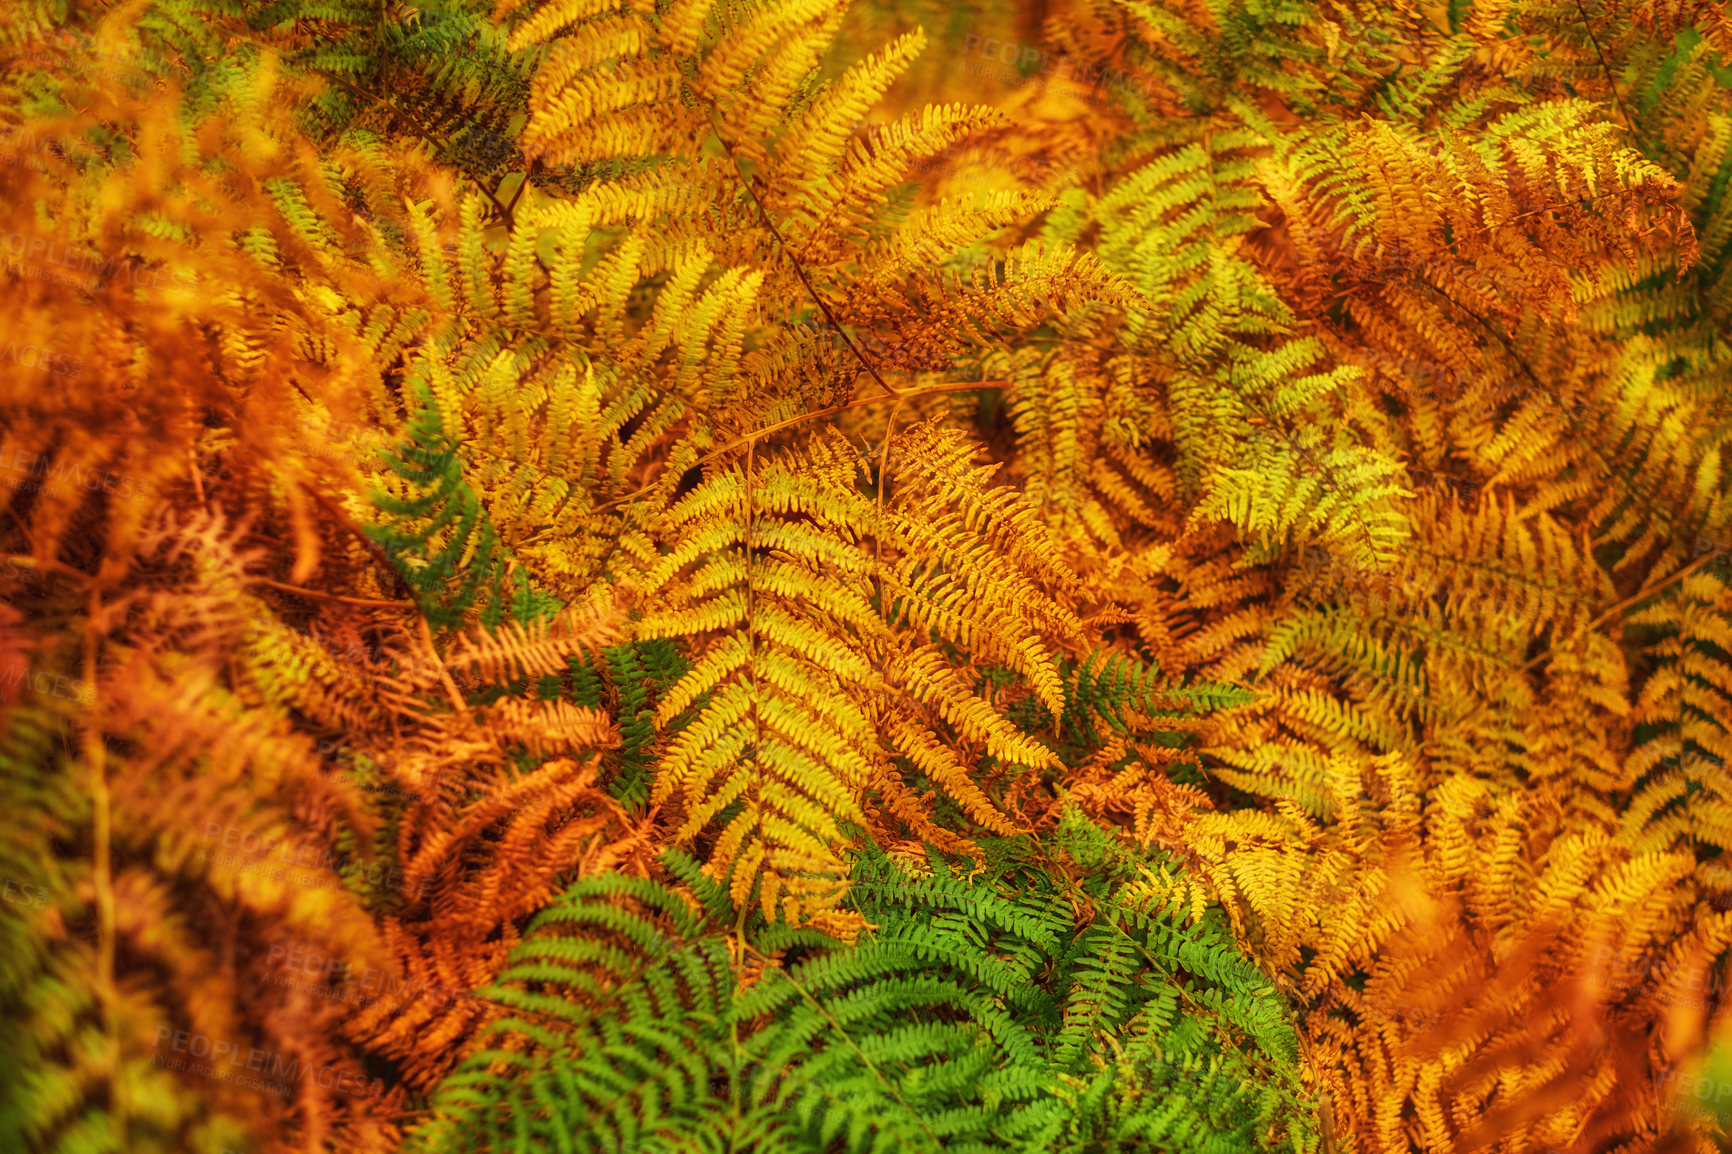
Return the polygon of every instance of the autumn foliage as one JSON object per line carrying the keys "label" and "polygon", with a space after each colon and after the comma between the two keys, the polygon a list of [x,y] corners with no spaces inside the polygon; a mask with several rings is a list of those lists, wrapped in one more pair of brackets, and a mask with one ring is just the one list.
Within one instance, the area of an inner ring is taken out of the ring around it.
{"label": "autumn foliage", "polygon": [[1712,1152],[1732,1111],[1723,992],[1732,940],[1732,506],[1721,444],[1732,425],[1732,26],[1713,3],[1054,0],[1016,10],[815,0],[27,1],[0,14],[0,735],[0,1149],[39,1152],[732,1151]]}

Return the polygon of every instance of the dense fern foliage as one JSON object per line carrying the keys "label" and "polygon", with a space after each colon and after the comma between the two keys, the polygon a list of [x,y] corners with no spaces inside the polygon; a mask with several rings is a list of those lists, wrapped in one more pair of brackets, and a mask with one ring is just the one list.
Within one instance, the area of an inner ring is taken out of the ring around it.
{"label": "dense fern foliage", "polygon": [[937,859],[917,872],[869,852],[860,859],[848,900],[877,927],[849,948],[812,931],[742,924],[726,893],[676,850],[668,868],[692,885],[696,909],[658,883],[612,875],[580,881],[538,916],[491,995],[515,1012],[443,1087],[421,1138],[432,1151],[537,1148],[828,1150],[1308,1148],[1296,1039],[1274,986],[1240,954],[1218,917],[1195,927],[1139,874],[1160,875],[1081,819],[1051,846],[1077,875],[1050,873],[1030,843],[1006,845],[964,875]]}
{"label": "dense fern foliage", "polygon": [[0,558],[0,1055],[0,1149],[36,1152],[881,1151],[1704,1152],[1729,1146],[1732,940],[1732,510],[1722,444],[1731,425],[1732,25],[1713,3],[1046,0],[1017,7],[832,0],[25,1],[0,11]]}

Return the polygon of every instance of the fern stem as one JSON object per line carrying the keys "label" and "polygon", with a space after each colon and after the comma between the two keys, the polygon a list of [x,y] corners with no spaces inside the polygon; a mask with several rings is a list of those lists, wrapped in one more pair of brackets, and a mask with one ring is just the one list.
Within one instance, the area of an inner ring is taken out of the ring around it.
{"label": "fern stem", "polygon": [[1612,96],[1632,136],[1636,136],[1636,130],[1632,119],[1617,88],[1617,83],[1597,37],[1592,30],[1591,23],[1580,0],[1575,0],[1575,5],[1582,18],[1584,29],[1605,73]]}
{"label": "fern stem", "polygon": [[40,558],[26,554],[5,555],[3,559],[10,565],[36,569],[59,574],[87,582],[93,579],[91,575],[57,560]]}
{"label": "fern stem", "polygon": [[[1591,631],[1606,625],[1636,605],[1686,577],[1707,563],[1729,551],[1726,546],[1707,554],[1665,578],[1647,585],[1603,611],[1588,623],[1587,629]],[[1482,698],[1474,708],[1462,714],[1443,728],[1443,732],[1448,732],[1477,717],[1490,704],[1489,699]],[[1519,667],[1517,673],[1522,674],[1530,673],[1554,653],[1556,645],[1547,646],[1539,653]]]}
{"label": "fern stem", "polygon": [[459,715],[466,715],[467,707],[438,652],[431,633],[431,629],[425,613],[418,613],[418,620],[421,637],[428,650],[448,698]]}
{"label": "fern stem", "polygon": [[301,489],[310,497],[364,548],[385,571],[390,574],[397,589],[407,591],[406,586],[384,550],[355,523],[338,503],[315,486],[303,484]]}
{"label": "fern stem", "polygon": [[415,602],[409,601],[361,598],[325,592],[263,578],[252,578],[253,583],[300,596],[362,607],[393,608],[416,608]]}
{"label": "fern stem", "polygon": [[718,112],[713,102],[694,89],[694,94],[704,102],[711,116],[712,128],[728,155],[743,186],[755,205],[761,218],[798,278],[822,311],[834,331],[839,335],[872,378],[890,395],[900,396],[902,392],[886,383],[875,366],[865,357],[850,335],[845,332],[829,305],[812,284],[803,267],[787,244],[752,184],[753,178],[747,177],[736,155],[732,144],[722,132],[717,122]]}
{"label": "fern stem", "polygon": [[874,535],[874,555],[877,604],[877,611],[880,618],[884,616],[884,587],[882,571],[883,510],[884,492],[889,450],[893,439],[895,422],[904,400],[899,397],[890,414],[879,459],[876,500],[876,514],[879,521],[879,529]]}
{"label": "fern stem", "polygon": [[[842,1039],[866,1068],[916,1122],[934,1145],[932,1149],[941,1151],[944,1147],[927,1124],[924,1116],[910,1107],[899,1091],[896,1081],[886,1076],[838,1021],[825,1004],[814,997],[789,969],[778,966],[778,972],[810,1006],[819,1012],[830,1024],[838,1037]],[[751,945],[742,942],[743,949],[755,955],[769,966],[774,961]]]}
{"label": "fern stem", "polygon": [[[1671,585],[1685,578],[1706,564],[1729,551],[1725,546],[1707,554],[1662,580],[1653,582],[1606,609],[1588,624],[1588,630],[1596,629],[1620,616],[1629,609]],[[1554,647],[1549,645],[1544,652],[1532,659],[1521,667],[1522,672],[1530,671],[1548,656]]]}
{"label": "fern stem", "polygon": [[[500,202],[492,189],[478,178],[471,177],[476,187],[495,209],[508,229],[515,227],[514,209],[535,168],[535,158],[532,158],[509,205]],[[436,149],[442,144],[440,137],[430,129],[426,122],[411,106],[399,102],[395,93],[387,84],[383,89],[391,106],[411,124],[415,135]],[[335,72],[315,67],[308,70],[328,81],[337,84],[364,101],[374,99],[372,95]],[[550,271],[538,253],[533,259],[544,275]],[[257,38],[238,37],[259,47],[265,47]]]}
{"label": "fern stem", "polygon": [[[762,721],[760,712],[761,692],[757,675],[757,635],[754,619],[754,587],[752,470],[755,454],[755,441],[748,444],[743,476],[743,543],[745,578],[744,583],[745,610],[744,616],[747,644],[746,676],[750,685],[753,729],[752,753],[754,773],[752,802],[758,828],[757,837],[762,838],[761,770],[758,765],[759,745],[763,740]],[[745,947],[745,924],[751,905],[750,900],[739,900],[734,932],[742,953]]]}
{"label": "fern stem", "polygon": [[[808,420],[834,415],[841,412],[888,401],[900,402],[926,396],[954,392],[1009,388],[1013,382],[1006,380],[986,380],[977,382],[950,382],[917,390],[891,395],[862,398],[801,414],[747,434],[696,459],[692,466],[702,465],[738,448],[751,445],[759,438],[773,434]],[[652,483],[615,499],[592,507],[592,512],[599,512],[633,499],[656,487]]]}
{"label": "fern stem", "polygon": [[[101,1003],[109,1062],[112,1114],[118,1149],[127,1150],[125,1088],[121,1067],[121,1041],[118,1019],[118,997],[115,985],[116,925],[113,883],[111,800],[106,778],[106,761],[98,701],[91,701],[83,736],[85,762],[89,773],[92,804],[93,840],[92,880],[97,914],[97,997]],[[90,589],[84,635],[81,674],[85,686],[94,694],[97,674],[101,600],[100,588]]]}
{"label": "fern stem", "polygon": [[188,452],[188,473],[194,488],[196,500],[201,505],[207,505],[207,499],[196,449],[189,447]]}

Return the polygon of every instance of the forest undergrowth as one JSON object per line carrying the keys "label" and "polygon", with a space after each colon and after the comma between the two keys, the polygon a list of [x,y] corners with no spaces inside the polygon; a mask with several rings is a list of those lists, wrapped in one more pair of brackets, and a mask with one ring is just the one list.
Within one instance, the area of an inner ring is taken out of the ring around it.
{"label": "forest undergrowth", "polygon": [[1732,1146],[1732,857],[1732,513],[1721,445],[1732,433],[1732,22],[1707,0],[1027,0],[1022,7],[898,0],[18,0],[0,13],[0,1062],[0,1149],[59,1154],[916,1151],[1702,1154]]}

